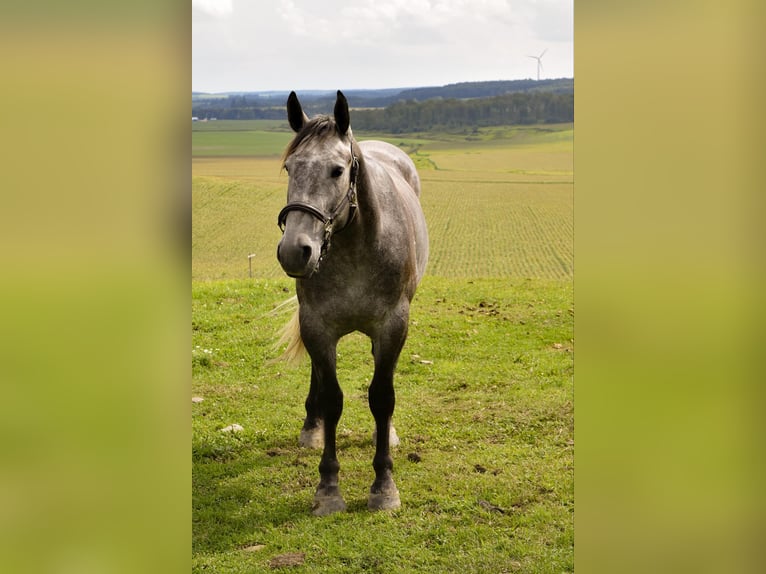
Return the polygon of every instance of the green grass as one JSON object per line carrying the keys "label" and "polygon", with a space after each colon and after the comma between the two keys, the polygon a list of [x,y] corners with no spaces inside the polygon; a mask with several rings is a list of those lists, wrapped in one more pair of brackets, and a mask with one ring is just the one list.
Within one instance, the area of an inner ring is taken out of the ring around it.
{"label": "green grass", "polygon": [[[397,403],[394,422],[402,442],[394,453],[395,477],[402,499],[401,510],[370,514],[365,504],[373,478],[371,433],[373,425],[365,394],[373,371],[368,340],[354,333],[339,344],[338,376],[345,394],[345,408],[339,427],[341,486],[349,511],[319,520],[309,513],[318,474],[319,453],[297,447],[309,374],[307,363],[293,370],[271,361],[278,330],[288,317],[268,313],[294,292],[275,260],[275,250],[280,234],[274,219],[285,200],[287,177],[279,168],[281,126],[244,122],[231,124],[243,139],[235,146],[225,123],[209,122],[192,135],[220,142],[222,156],[194,148],[192,263],[193,312],[192,393],[205,401],[192,405],[193,507],[192,559],[194,572],[270,572],[278,556],[300,553],[298,572],[505,572],[556,573],[573,571],[573,436],[572,125],[499,128],[444,134],[376,135],[406,149],[417,163],[423,186],[422,202],[430,230],[431,258],[426,276],[413,302],[410,332],[396,374]],[[236,422],[245,428],[241,433],[223,433],[221,429]],[[254,279],[247,279],[249,253]]]}
{"label": "green grass", "polygon": [[[556,281],[491,279],[467,281],[427,278],[416,296],[411,319],[412,325],[396,376],[397,406],[394,421],[402,442],[394,454],[396,479],[403,507],[392,513],[371,513],[366,510],[366,496],[373,478],[371,433],[373,421],[366,403],[366,390],[372,369],[368,343],[362,336],[350,335],[339,346],[339,376],[345,395],[345,410],[339,426],[341,486],[350,510],[322,520],[309,515],[317,476],[319,453],[297,447],[307,383],[308,364],[292,370],[269,362],[275,332],[286,317],[267,315],[291,290],[290,280],[227,281],[193,284],[193,392],[205,400],[193,406],[193,563],[195,572],[267,572],[271,558],[290,552],[305,553],[304,572],[573,572],[573,493],[572,284]],[[245,429],[235,435],[219,430],[235,422]],[[421,462],[409,461],[410,453],[418,453]]]}
{"label": "green grass", "polygon": [[197,132],[219,132],[248,131],[253,132],[268,131],[289,132],[290,128],[286,119],[284,120],[227,120],[205,121],[191,122],[193,136]]}
{"label": "green grass", "polygon": [[289,131],[286,122],[271,120],[216,120],[218,121],[192,122],[192,156],[280,156],[294,134]]}

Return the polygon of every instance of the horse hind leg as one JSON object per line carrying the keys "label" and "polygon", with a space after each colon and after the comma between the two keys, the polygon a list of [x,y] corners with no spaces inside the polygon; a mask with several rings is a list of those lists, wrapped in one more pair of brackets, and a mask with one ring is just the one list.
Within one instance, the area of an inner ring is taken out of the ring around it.
{"label": "horse hind leg", "polygon": [[304,423],[304,427],[301,429],[299,439],[299,446],[304,448],[317,449],[323,448],[324,442],[324,425],[322,419],[318,419],[315,426],[308,426],[308,419]]}
{"label": "horse hind leg", "polygon": [[[400,440],[392,422],[389,425],[389,448],[397,448],[400,444]],[[377,428],[374,428],[372,435],[372,440],[373,444],[377,444]]]}

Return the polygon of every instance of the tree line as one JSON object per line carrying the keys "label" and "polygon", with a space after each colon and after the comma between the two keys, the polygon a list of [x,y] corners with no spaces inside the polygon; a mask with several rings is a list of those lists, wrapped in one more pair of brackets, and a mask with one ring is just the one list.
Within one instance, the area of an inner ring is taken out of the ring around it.
{"label": "tree line", "polygon": [[559,78],[555,79],[534,80],[530,79],[522,80],[510,80],[471,82],[463,82],[435,87],[424,87],[407,89],[397,93],[397,99],[404,100],[415,100],[422,101],[433,98],[479,98],[499,96],[519,92],[538,92],[543,91],[557,93],[572,93],[574,89],[574,78]]}
{"label": "tree line", "polygon": [[[497,96],[471,99],[435,98],[422,101],[411,100],[396,102],[384,108],[372,109],[354,109],[353,114],[353,127],[361,130],[397,133],[503,125],[521,125],[526,124],[572,122],[574,117],[574,94],[530,91],[513,93]],[[226,98],[209,101],[192,106],[192,115],[202,118],[233,119],[286,119],[285,106],[264,105],[255,98],[250,98],[244,95],[231,95]],[[311,114],[323,111],[306,110]]]}
{"label": "tree line", "polygon": [[284,102],[278,104],[265,105],[256,97],[249,97],[245,95],[228,95],[227,97],[193,102],[192,107],[192,115],[201,118],[235,120],[272,119],[286,119],[286,114]]}
{"label": "tree line", "polygon": [[524,92],[488,98],[468,99],[433,99],[420,102],[412,101],[396,103],[383,109],[354,111],[352,121],[354,127],[361,130],[400,133],[488,126],[571,122],[574,118],[574,94],[556,94],[548,92]]}

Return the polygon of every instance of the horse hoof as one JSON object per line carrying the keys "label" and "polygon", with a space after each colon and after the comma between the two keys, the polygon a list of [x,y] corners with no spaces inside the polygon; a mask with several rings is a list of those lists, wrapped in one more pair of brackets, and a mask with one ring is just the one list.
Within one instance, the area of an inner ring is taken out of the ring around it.
{"label": "horse hoof", "polygon": [[374,511],[394,510],[401,507],[401,503],[397,487],[393,486],[380,492],[375,492],[371,490],[368,502],[368,509]]}
{"label": "horse hoof", "polygon": [[[400,440],[393,425],[389,426],[389,447],[392,448],[398,447],[400,443]],[[372,442],[376,444],[377,436],[377,432],[375,428],[372,435]]]}
{"label": "horse hoof", "polygon": [[320,494],[318,491],[314,498],[312,509],[312,514],[315,516],[326,516],[338,512],[342,512],[346,510],[346,505],[342,497],[339,493],[335,494]]}
{"label": "horse hoof", "polygon": [[322,422],[318,426],[311,429],[301,429],[299,440],[299,445],[304,448],[321,449],[324,445],[324,431]]}

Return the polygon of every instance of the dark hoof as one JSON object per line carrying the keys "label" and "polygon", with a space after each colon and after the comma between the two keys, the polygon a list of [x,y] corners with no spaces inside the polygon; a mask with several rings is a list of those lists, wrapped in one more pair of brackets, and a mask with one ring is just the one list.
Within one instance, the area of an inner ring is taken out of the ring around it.
{"label": "dark hoof", "polygon": [[346,505],[340,493],[339,489],[336,488],[328,491],[318,489],[314,497],[312,512],[313,516],[326,516],[338,512],[346,511]]}
{"label": "dark hoof", "polygon": [[323,424],[321,421],[319,425],[311,429],[307,429],[303,428],[300,433],[299,444],[302,447],[316,449],[321,449],[324,445],[324,429]]}
{"label": "dark hoof", "polygon": [[400,508],[401,504],[398,490],[393,483],[389,487],[382,489],[377,493],[373,487],[368,500],[368,509],[373,511],[386,510],[392,510]]}

